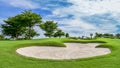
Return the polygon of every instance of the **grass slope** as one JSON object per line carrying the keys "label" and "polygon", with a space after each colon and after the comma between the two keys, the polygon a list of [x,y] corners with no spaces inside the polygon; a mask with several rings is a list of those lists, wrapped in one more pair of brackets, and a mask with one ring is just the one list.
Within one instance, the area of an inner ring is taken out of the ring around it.
{"label": "grass slope", "polygon": [[[47,39],[33,40],[11,41],[0,41],[0,68],[120,68],[120,43],[119,45],[120,40],[118,39],[105,39],[89,40],[76,40],[62,39],[58,39],[52,38],[54,39]],[[112,53],[108,55],[95,57],[82,59],[70,60],[59,61],[53,60],[45,60],[32,58],[24,57],[19,55],[15,53],[16,48],[28,46],[34,45],[38,45],[43,46],[43,45],[50,46],[66,46],[62,43],[65,42],[77,42],[77,43],[81,42],[85,43],[90,42],[107,42],[97,47],[109,47],[112,51]]]}

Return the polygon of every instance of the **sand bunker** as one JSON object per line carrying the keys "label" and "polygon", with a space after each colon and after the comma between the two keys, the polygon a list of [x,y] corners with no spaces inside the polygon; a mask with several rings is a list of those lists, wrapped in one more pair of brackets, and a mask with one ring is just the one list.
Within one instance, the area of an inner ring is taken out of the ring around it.
{"label": "sand bunker", "polygon": [[85,44],[79,43],[65,43],[66,47],[56,47],[42,46],[33,46],[21,48],[17,49],[16,52],[24,56],[37,58],[44,59],[53,59],[57,60],[70,59],[85,58],[90,57],[103,55],[111,53],[110,49],[106,48],[94,48],[97,46],[101,44],[99,43],[89,43]]}

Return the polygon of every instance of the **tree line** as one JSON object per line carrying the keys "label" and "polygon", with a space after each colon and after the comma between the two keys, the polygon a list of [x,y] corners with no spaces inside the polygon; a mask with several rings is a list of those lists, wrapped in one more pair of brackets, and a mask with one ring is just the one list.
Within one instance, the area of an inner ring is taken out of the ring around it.
{"label": "tree line", "polygon": [[107,33],[96,33],[98,32],[94,33],[96,34],[90,33],[88,38],[88,36],[75,37],[69,37],[72,39],[82,39],[87,40],[100,38],[105,38],[116,39],[120,39],[120,33],[113,34]]}
{"label": "tree line", "polygon": [[70,37],[69,36],[69,34],[64,32],[60,29],[59,28],[57,22],[51,21],[53,20],[45,21],[46,22],[42,21],[42,17],[38,14],[33,12],[30,10],[27,10],[23,11],[23,12],[12,17],[7,18],[9,19],[4,20],[4,24],[1,25],[2,31],[2,35],[0,35],[0,39],[5,39],[6,36],[10,37],[10,39],[31,39],[36,36],[37,36],[41,35],[37,33],[34,29],[35,26],[37,26],[43,30],[44,31],[44,35],[47,37],[51,38],[52,37],[57,37],[61,38],[63,36],[69,38],[67,37],[71,38],[76,39],[86,39],[101,38],[115,38],[120,39],[120,33],[116,34],[111,34],[107,33],[103,34],[99,33],[96,32],[95,34],[91,33],[90,36],[90,37],[83,36],[79,37]]}
{"label": "tree line", "polygon": [[[39,14],[35,13],[30,10],[26,10],[20,14],[16,15],[17,16],[10,17],[6,20],[4,20],[4,23],[6,23],[1,25],[2,30],[2,34],[5,36],[9,36],[11,40],[12,39],[22,39],[20,38],[25,39],[31,39],[35,36],[39,36],[40,34],[37,33],[34,29],[35,26],[37,26],[41,28],[45,33],[44,34],[45,36],[50,38],[53,37],[57,37],[61,38],[62,36],[69,37],[69,34],[64,32],[60,29],[58,28],[58,24],[56,22],[52,21],[47,21],[43,22],[42,19],[42,18]],[[3,38],[3,37],[1,34],[1,38]]]}
{"label": "tree line", "polygon": [[97,33],[96,31],[95,36],[95,38],[109,38],[114,39],[115,38],[120,39],[120,33],[114,34],[107,33],[101,34],[103,33]]}

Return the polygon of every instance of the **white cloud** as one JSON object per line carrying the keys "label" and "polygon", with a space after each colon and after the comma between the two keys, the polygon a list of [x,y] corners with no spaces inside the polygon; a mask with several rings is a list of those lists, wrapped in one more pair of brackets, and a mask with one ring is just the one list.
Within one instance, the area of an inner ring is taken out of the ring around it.
{"label": "white cloud", "polygon": [[59,9],[57,9],[54,11],[53,12],[55,15],[62,14],[60,15],[64,14],[65,15],[70,14],[74,14],[75,16],[78,15],[76,16],[87,15],[100,14],[105,13],[109,13],[107,12],[112,13],[120,13],[120,9],[119,8],[120,4],[120,0],[101,0],[103,1],[99,0],[92,0],[94,1],[90,0],[69,0],[67,1],[73,4],[73,5],[69,7],[64,7],[63,9],[63,7]]}
{"label": "white cloud", "polygon": [[[55,10],[53,10],[53,14],[52,16],[50,15],[45,18],[51,19],[53,17],[65,17],[69,15],[73,15],[73,18],[69,19],[66,18],[60,21],[57,21],[61,24],[66,24],[69,26],[60,26],[60,28],[64,30],[66,32],[72,33],[70,34],[76,36],[77,36],[83,33],[83,34],[96,33],[94,32],[107,33],[112,33],[119,29],[115,26],[119,24],[120,23],[114,23],[104,20],[103,23],[100,23],[100,26],[96,26],[95,24],[83,21],[81,18],[81,17],[86,16],[91,16],[95,14],[97,15],[97,14],[101,15],[102,14],[109,13],[113,14],[110,16],[114,18],[117,19],[115,20],[120,22],[120,13],[119,15],[120,11],[119,7],[120,5],[120,0],[67,0],[67,2],[74,4],[68,7],[55,8]],[[15,7],[23,8],[28,9],[34,9],[40,7],[39,5],[29,0],[2,0],[5,2]],[[41,30],[38,32],[43,33]],[[37,27],[36,30],[39,30]],[[52,5],[47,4],[50,6]],[[46,7],[41,7],[44,8]],[[77,32],[79,33],[76,33]]]}
{"label": "white cloud", "polygon": [[74,8],[79,9],[80,12],[91,14],[99,14],[109,12],[118,12],[119,14],[120,10],[119,8],[120,4],[120,0],[101,0],[103,1],[99,0],[92,0],[94,1],[90,0],[69,0],[67,1],[73,3],[73,6],[69,7],[70,8]]}
{"label": "white cloud", "polygon": [[[59,23],[66,24],[68,24],[68,26],[61,26],[60,28],[67,32],[72,33],[70,34],[76,36],[82,34],[82,33],[85,34],[89,35],[87,34],[91,33],[99,32],[102,33],[113,33],[119,29],[116,27],[119,23],[115,23],[108,21],[105,20],[105,18],[102,24],[101,22],[99,27],[92,23],[86,22],[80,19],[82,18],[80,17],[91,16],[96,14],[101,15],[106,13],[110,13],[111,15],[111,17],[115,18],[117,22],[118,21],[120,22],[120,17],[119,19],[120,15],[117,14],[120,13],[120,9],[119,8],[120,4],[120,0],[66,0],[69,2],[73,4],[74,5],[68,6],[70,7],[58,8],[53,11],[53,16],[57,16],[64,17],[69,15],[73,15],[73,18],[69,19],[66,19],[68,18],[61,20],[63,21],[59,21]],[[72,32],[72,31],[76,31],[76,32]],[[77,31],[79,33],[76,33]]]}
{"label": "white cloud", "polygon": [[34,9],[39,7],[39,5],[38,4],[33,2],[29,0],[4,0],[2,1],[14,7],[22,8],[29,9]]}
{"label": "white cloud", "polygon": [[78,27],[84,29],[95,29],[97,27],[93,25],[85,22],[81,20],[77,19],[70,20],[66,19],[62,20],[64,21],[60,21],[59,20],[60,24],[64,24],[64,23],[69,26],[72,27]]}
{"label": "white cloud", "polygon": [[[66,32],[70,33],[71,36],[80,36],[85,35],[86,36],[90,34],[91,33],[99,32],[100,33],[115,33],[113,32],[119,29],[117,28],[116,27],[117,24],[115,24],[108,22],[110,23],[106,22],[100,23],[102,24],[99,26],[96,26],[93,24],[88,23],[77,19],[69,20],[65,19],[67,20],[61,21],[59,21],[59,23],[64,24],[64,23],[68,26],[60,26],[61,29]],[[104,23],[104,26],[103,24]]]}

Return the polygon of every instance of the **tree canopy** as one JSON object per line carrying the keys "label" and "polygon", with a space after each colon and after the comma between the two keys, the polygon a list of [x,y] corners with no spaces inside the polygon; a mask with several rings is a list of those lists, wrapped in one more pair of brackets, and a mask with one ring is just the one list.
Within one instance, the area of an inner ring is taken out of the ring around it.
{"label": "tree canopy", "polygon": [[28,34],[27,32],[28,36],[28,37],[30,40],[32,36],[33,38],[33,33],[34,31],[34,36],[38,34],[36,33],[35,32],[33,28],[33,26],[38,25],[40,25],[42,21],[42,17],[38,14],[35,13],[30,10],[25,10],[23,13],[18,15],[20,17],[19,21],[21,21],[21,24],[24,24],[22,25],[26,27],[28,31],[27,30]]}
{"label": "tree canopy", "polygon": [[3,31],[2,29],[3,34],[11,37],[12,38],[16,38],[16,39],[20,36],[22,36],[25,32],[28,36],[27,35],[28,39],[30,39],[35,36],[38,35],[34,30],[33,28],[36,24],[40,25],[42,21],[42,17],[39,15],[35,13],[34,13],[30,10],[25,10],[24,12],[13,17],[9,17],[8,19],[4,21],[5,23],[6,24],[2,24],[2,27]]}
{"label": "tree canopy", "polygon": [[3,34],[11,37],[12,38],[16,38],[16,39],[25,32],[25,27],[22,26],[20,22],[18,17],[16,15],[15,17],[11,17],[4,21],[5,23],[6,24],[2,24],[2,28],[3,28],[2,32]]}
{"label": "tree canopy", "polygon": [[54,37],[57,37],[62,38],[60,37],[65,35],[65,34],[62,30],[58,29],[57,32],[54,33]]}
{"label": "tree canopy", "polygon": [[18,39],[20,37],[21,39],[21,37],[26,39],[30,39],[34,37],[34,36],[38,36],[39,35],[34,29],[33,30],[34,26],[38,26],[44,31],[46,32],[44,34],[45,36],[51,38],[49,37],[53,37],[55,36],[60,37],[64,35],[64,32],[61,30],[59,29],[58,31],[58,24],[56,22],[52,21],[48,21],[42,22],[42,18],[39,14],[35,13],[30,10],[26,10],[20,14],[15,15],[17,16],[9,17],[8,19],[4,20],[5,24],[2,24],[2,33],[6,36],[8,36],[14,39]]}
{"label": "tree canopy", "polygon": [[46,21],[46,22],[40,25],[41,29],[45,31],[44,35],[47,37],[52,37],[55,31],[56,30],[57,30],[58,25],[56,25],[58,24],[53,21]]}

